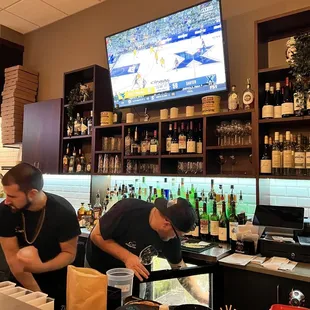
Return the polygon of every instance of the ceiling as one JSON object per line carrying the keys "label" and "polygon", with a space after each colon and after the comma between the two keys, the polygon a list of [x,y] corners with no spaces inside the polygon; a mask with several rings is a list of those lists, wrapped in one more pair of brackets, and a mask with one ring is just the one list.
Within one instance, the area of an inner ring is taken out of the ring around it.
{"label": "ceiling", "polygon": [[27,33],[73,14],[100,3],[105,0],[0,0],[0,24],[12,29],[23,34]]}

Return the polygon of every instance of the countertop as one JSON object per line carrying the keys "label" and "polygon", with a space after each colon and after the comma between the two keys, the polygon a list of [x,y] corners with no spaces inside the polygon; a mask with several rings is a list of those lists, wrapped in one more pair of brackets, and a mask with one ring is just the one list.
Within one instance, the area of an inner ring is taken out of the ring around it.
{"label": "countertop", "polygon": [[[199,253],[187,251],[182,251],[182,255],[185,260],[187,258],[192,260],[203,261],[207,263],[215,263],[219,261],[222,258],[230,254],[230,245],[228,244],[218,244],[220,245],[211,248]],[[88,237],[90,233],[86,228],[82,228],[80,237],[84,238],[88,238]]]}
{"label": "countertop", "polygon": [[34,310],[39,309],[35,307],[11,297],[0,293],[0,300],[1,310]]}
{"label": "countertop", "polygon": [[256,264],[250,263],[246,266],[241,266],[224,263],[220,262],[220,265],[227,267],[239,269],[247,271],[265,274],[280,277],[291,279],[299,281],[306,282],[310,283],[310,264],[304,263],[298,263],[296,267],[291,271],[287,271],[273,270],[268,269]]}

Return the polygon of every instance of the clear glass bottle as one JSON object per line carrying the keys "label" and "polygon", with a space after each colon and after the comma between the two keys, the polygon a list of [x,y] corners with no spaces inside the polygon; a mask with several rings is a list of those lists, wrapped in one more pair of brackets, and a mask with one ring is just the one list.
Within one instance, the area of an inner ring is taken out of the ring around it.
{"label": "clear glass bottle", "polygon": [[128,129],[128,133],[126,137],[125,138],[125,156],[130,156],[131,154],[131,146],[133,142],[133,140],[131,136],[130,129],[129,127]]}
{"label": "clear glass bottle", "polygon": [[74,122],[74,135],[76,136],[81,135],[81,118],[79,113],[77,113],[77,116]]}
{"label": "clear glass bottle", "polygon": [[282,174],[281,157],[281,153],[279,141],[279,132],[275,132],[275,136],[274,141],[272,147],[272,174],[278,176]]}
{"label": "clear glass bottle", "polygon": [[235,111],[239,109],[239,96],[236,90],[236,86],[234,85],[233,84],[231,91],[228,96],[228,111]]}
{"label": "clear glass bottle", "polygon": [[90,135],[92,134],[93,118],[93,112],[91,109],[90,114],[90,116],[87,120],[87,134]]}
{"label": "clear glass bottle", "polygon": [[286,135],[284,144],[283,149],[283,175],[288,176],[290,176],[292,171],[291,172],[292,162],[292,150],[291,139],[291,135],[290,131],[286,131]]}
{"label": "clear glass bottle", "polygon": [[249,77],[247,80],[247,85],[245,90],[244,90],[242,98],[243,102],[243,108],[246,110],[253,109],[254,107],[254,103],[255,95],[254,90],[251,88],[250,79]]}
{"label": "clear glass bottle", "polygon": [[297,139],[297,144],[295,148],[294,159],[294,161],[295,175],[299,176],[303,176],[305,174],[306,164],[306,154],[301,139],[301,134],[298,134]]}

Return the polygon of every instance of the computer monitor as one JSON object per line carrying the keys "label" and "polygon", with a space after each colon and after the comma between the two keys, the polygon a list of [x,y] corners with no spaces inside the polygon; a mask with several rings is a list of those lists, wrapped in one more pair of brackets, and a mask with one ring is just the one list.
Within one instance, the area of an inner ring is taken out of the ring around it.
{"label": "computer monitor", "polygon": [[253,224],[259,226],[265,226],[267,231],[273,234],[281,235],[287,235],[288,232],[292,232],[296,230],[302,230],[304,225],[304,208],[300,207],[271,206],[267,205],[258,205],[254,215]]}

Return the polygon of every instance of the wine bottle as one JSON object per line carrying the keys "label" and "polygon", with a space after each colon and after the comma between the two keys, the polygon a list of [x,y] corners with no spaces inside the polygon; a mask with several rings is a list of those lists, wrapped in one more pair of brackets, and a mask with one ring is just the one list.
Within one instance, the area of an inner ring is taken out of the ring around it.
{"label": "wine bottle", "polygon": [[68,173],[69,171],[69,167],[70,155],[69,157],[70,149],[69,144],[68,142],[65,155],[63,157],[63,173]]}
{"label": "wine bottle", "polygon": [[229,224],[229,239],[234,240],[232,241],[237,241],[237,235],[238,223],[238,219],[236,215],[236,207],[235,202],[234,200],[231,204],[231,215],[230,215],[228,220]]}
{"label": "wine bottle", "polygon": [[179,144],[179,153],[184,154],[186,153],[187,140],[184,130],[184,122],[182,122],[181,125],[181,131],[178,138]]}
{"label": "wine bottle", "polygon": [[208,240],[209,234],[209,216],[207,212],[207,205],[206,201],[203,201],[203,211],[200,218],[200,231],[201,239],[205,241]]}
{"label": "wine bottle", "polygon": [[219,222],[219,241],[222,242],[227,242],[228,229],[226,213],[226,204],[224,200],[222,203],[222,213]]}
{"label": "wine bottle", "polygon": [[194,230],[191,233],[192,237],[196,239],[200,239],[200,223],[199,206],[199,199],[197,198],[195,202],[196,221],[196,225]]}
{"label": "wine bottle", "polygon": [[260,166],[261,174],[271,174],[271,167],[272,167],[270,155],[269,150],[268,137],[267,134],[264,138],[264,152],[261,158],[260,162]]}
{"label": "wine bottle", "polygon": [[171,154],[175,154],[179,153],[179,144],[177,128],[177,122],[174,122],[174,127],[171,143]]}
{"label": "wine bottle", "polygon": [[153,138],[151,139],[150,144],[150,154],[153,155],[158,155],[158,146],[159,142],[158,144],[157,134],[157,130],[154,130]]}
{"label": "wine bottle", "polygon": [[113,124],[121,123],[122,121],[122,113],[120,109],[119,110],[119,106],[117,103],[116,105],[113,112]]}
{"label": "wine bottle", "polygon": [[273,107],[270,91],[270,85],[271,84],[267,83],[265,85],[265,96],[264,105],[262,109],[262,118],[265,119],[269,119],[274,117],[274,105]]}
{"label": "wine bottle", "polygon": [[74,146],[72,154],[70,157],[69,165],[69,169],[68,172],[71,173],[77,172],[76,171],[76,150]]}
{"label": "wine bottle", "polygon": [[291,136],[290,131],[286,131],[286,135],[284,144],[283,149],[283,174],[287,176],[291,175],[292,159],[292,153]]}
{"label": "wine bottle", "polygon": [[213,242],[218,240],[219,232],[219,218],[217,212],[217,204],[215,199],[214,198],[213,205],[213,212],[210,217],[210,234]]}
{"label": "wine bottle", "polygon": [[191,153],[196,153],[196,143],[193,131],[193,121],[190,121],[189,132],[188,130],[187,141],[187,150],[186,148],[187,153],[193,154]]}
{"label": "wine bottle", "polygon": [[169,129],[168,134],[166,140],[166,151],[169,155],[171,152],[171,145],[172,139],[173,127],[171,122],[169,125]]}
{"label": "wine bottle", "polygon": [[282,102],[281,86],[279,82],[277,82],[276,85],[275,101],[274,110],[274,118],[282,118]]}
{"label": "wine bottle", "polygon": [[203,141],[202,133],[201,124],[199,121],[198,126],[198,131],[196,140],[197,140],[196,146],[197,152],[197,154],[202,154],[203,152],[203,144],[202,139]]}
{"label": "wine bottle", "polygon": [[294,115],[294,107],[289,80],[289,79],[287,76],[286,78],[284,90],[282,108],[282,117],[290,117]]}
{"label": "wine bottle", "polygon": [[281,153],[279,141],[279,132],[275,132],[275,136],[274,141],[272,148],[272,174],[275,175],[281,175],[282,170],[281,161]]}
{"label": "wine bottle", "polygon": [[297,144],[295,148],[294,159],[294,161],[295,175],[300,176],[304,175],[306,167],[306,154],[303,146],[301,140],[301,134],[298,134],[297,139]]}

